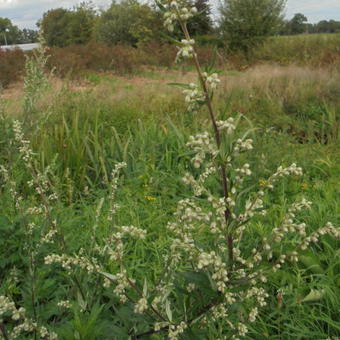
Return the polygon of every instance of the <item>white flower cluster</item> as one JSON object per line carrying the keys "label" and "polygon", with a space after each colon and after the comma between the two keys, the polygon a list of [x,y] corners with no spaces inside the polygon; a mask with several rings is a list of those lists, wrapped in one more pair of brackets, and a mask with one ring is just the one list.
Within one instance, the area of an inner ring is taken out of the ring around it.
{"label": "white flower cluster", "polygon": [[122,269],[121,272],[115,275],[115,280],[117,284],[116,285],[113,291],[115,295],[117,295],[118,296],[120,301],[123,303],[127,301],[126,293],[126,289],[130,287],[130,283],[134,284],[136,282],[132,279],[129,279],[127,275],[127,273],[125,269]]}
{"label": "white flower cluster", "polygon": [[209,73],[204,72],[203,75],[208,85],[212,90],[217,88],[220,83],[220,78],[219,80],[218,75],[217,73],[213,73],[209,75],[207,74]]}
{"label": "white flower cluster", "polygon": [[306,223],[294,223],[295,213],[304,209],[310,209],[312,202],[308,201],[303,198],[300,202],[296,202],[291,206],[282,223],[279,227],[274,228],[272,233],[273,237],[273,241],[278,243],[283,239],[285,234],[289,232],[296,233],[302,236],[306,235]]}
{"label": "white flower cluster", "polygon": [[144,311],[147,310],[148,307],[148,303],[146,298],[144,297],[142,297],[135,305],[134,309],[135,313],[142,314],[143,314]]}
{"label": "white flower cluster", "polygon": [[29,163],[30,162],[33,155],[33,151],[30,147],[30,142],[24,138],[24,135],[22,131],[22,127],[20,122],[16,120],[13,123],[13,129],[16,142],[19,144],[19,151],[22,155],[23,160],[27,163]]}
{"label": "white flower cluster", "polygon": [[169,326],[168,335],[168,339],[171,340],[178,340],[180,335],[184,332],[187,327],[187,325],[186,323],[182,321],[179,325],[171,325]]}
{"label": "white flower cluster", "polygon": [[207,157],[208,155],[214,158],[217,154],[218,152],[212,138],[211,137],[208,132],[203,132],[205,133],[198,134],[194,136],[190,136],[188,141],[186,145],[195,152],[195,155],[191,160],[195,168],[200,168],[203,163]]}
{"label": "white flower cluster", "polygon": [[113,217],[119,207],[115,202],[115,195],[118,185],[120,171],[128,165],[124,162],[119,162],[121,163],[116,163],[111,173],[110,198],[109,196],[110,202],[110,210],[108,216],[108,220],[111,221],[113,220]]}
{"label": "white flower cluster", "polygon": [[235,131],[236,127],[234,124],[235,119],[231,117],[224,121],[216,121],[217,126],[220,131],[225,130],[226,130],[228,135],[232,134]]}
{"label": "white flower cluster", "polygon": [[164,26],[171,32],[173,32],[175,23],[179,19],[184,22],[188,20],[196,14],[197,14],[197,8],[195,7],[187,7],[188,3],[182,0],[178,0],[176,1],[170,1],[166,4],[167,10],[164,14]]}
{"label": "white flower cluster", "polygon": [[250,165],[247,163],[245,164],[244,164],[242,168],[238,168],[235,170],[238,175],[241,176],[250,176],[252,173],[250,169]]}
{"label": "white flower cluster", "polygon": [[198,261],[197,268],[202,269],[211,266],[212,268],[212,278],[214,281],[218,290],[222,293],[225,293],[227,288],[228,274],[226,267],[226,264],[222,261],[221,257],[217,255],[215,251],[211,251],[210,253],[201,252],[198,257]]}
{"label": "white flower cluster", "polygon": [[182,60],[182,59],[191,58],[195,55],[194,47],[195,41],[192,39],[188,40],[186,39],[182,39],[179,45],[178,47],[177,45],[178,50],[176,58],[176,62],[178,62]]}
{"label": "white flower cluster", "polygon": [[249,322],[255,322],[259,312],[258,313],[258,309],[259,308],[255,307],[253,308],[252,308],[249,314]]}
{"label": "white flower cluster", "polygon": [[268,180],[263,186],[269,188],[269,189],[273,189],[273,184],[278,180],[283,177],[293,175],[298,176],[302,176],[303,174],[302,168],[297,166],[294,162],[291,166],[284,168],[281,166],[279,166],[277,170]]}
{"label": "white flower cluster", "polygon": [[244,151],[252,150],[253,148],[253,140],[251,139],[247,139],[243,140],[241,139],[237,139],[236,143],[235,141],[234,152],[236,153]]}
{"label": "white flower cluster", "polygon": [[51,230],[46,233],[46,234],[42,236],[41,241],[41,243],[53,243],[54,241],[54,236],[57,234],[57,230],[55,229],[51,229]]}
{"label": "white flower cluster", "polygon": [[266,299],[270,296],[269,295],[265,290],[264,288],[255,286],[250,288],[246,291],[245,297],[248,299],[253,298],[257,301],[258,306],[263,307],[267,305]]}
{"label": "white flower cluster", "polygon": [[331,235],[339,240],[340,236],[340,228],[336,228],[331,222],[327,222],[325,226],[312,233],[312,234],[304,239],[299,247],[303,250],[307,249],[310,243],[317,243],[319,239],[320,236],[327,234]]}
{"label": "white flower cluster", "polygon": [[123,241],[124,237],[128,236],[137,239],[141,239],[141,240],[145,239],[146,233],[146,231],[142,229],[132,226],[119,226],[121,227],[115,226],[116,231],[115,232],[110,239],[111,240],[107,243],[112,245],[111,247],[107,247],[106,250],[108,253],[110,257],[111,261],[120,261],[123,259],[124,251],[124,243]]}
{"label": "white flower cluster", "polygon": [[0,175],[1,173],[4,179],[4,184],[2,185],[5,185],[5,182],[9,187],[9,192],[15,204],[15,208],[18,209],[19,209],[23,200],[23,198],[17,191],[16,186],[16,182],[12,180],[11,179],[9,175],[8,170],[2,165],[0,165]]}
{"label": "white flower cluster", "polygon": [[57,306],[67,309],[70,309],[71,308],[71,304],[68,300],[64,300],[59,302],[58,301]]}
{"label": "white flower cluster", "polygon": [[96,259],[92,259],[93,263],[88,260],[87,258],[80,256],[72,257],[68,256],[65,254],[60,255],[56,254],[50,254],[52,255],[47,255],[44,260],[46,265],[50,265],[56,263],[60,264],[63,268],[69,272],[74,268],[80,268],[85,270],[90,273],[96,273],[100,271],[100,266],[96,263]]}
{"label": "white flower cluster", "polygon": [[26,313],[25,309],[21,306],[18,310],[13,302],[5,296],[0,296],[0,322],[6,317],[10,317],[14,322],[21,322],[17,325],[16,325],[8,335],[8,339],[14,339],[19,337],[23,332],[30,333],[35,331],[39,334],[41,338],[51,340],[57,340],[57,335],[53,332],[49,332],[45,327],[41,326],[39,327],[36,322],[34,322],[30,319],[26,317]]}
{"label": "white flower cluster", "polygon": [[194,83],[190,83],[189,85],[189,89],[187,89],[183,90],[183,94],[185,95],[185,101],[188,105],[188,110],[191,112],[196,112],[205,100],[205,96],[203,92],[200,89],[198,85]]}

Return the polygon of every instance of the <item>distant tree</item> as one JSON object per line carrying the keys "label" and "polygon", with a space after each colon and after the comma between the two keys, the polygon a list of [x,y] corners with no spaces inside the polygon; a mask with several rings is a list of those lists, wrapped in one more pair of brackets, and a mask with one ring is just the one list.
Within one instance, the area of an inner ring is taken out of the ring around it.
{"label": "distant tree", "polygon": [[162,26],[161,19],[157,12],[147,5],[139,3],[137,0],[123,0],[122,2],[118,3],[113,2],[109,9],[103,12],[98,22],[97,31],[97,37],[99,41],[111,44],[117,44],[121,43],[135,45],[141,42],[145,42],[150,40],[157,39]]}
{"label": "distant tree", "polygon": [[91,2],[82,2],[80,5],[75,7],[71,10],[61,8],[49,10],[48,12],[44,13],[43,17],[40,23],[44,33],[44,38],[49,46],[57,46],[61,47],[74,44],[84,44],[90,41],[93,37],[94,29],[96,21],[96,13]]}
{"label": "distant tree", "polygon": [[70,14],[68,10],[61,8],[57,8],[59,9],[54,9],[50,10],[43,14],[43,17],[40,23],[46,42],[48,46],[57,46],[62,47],[67,45],[69,40],[68,27],[70,22],[69,15]]}
{"label": "distant tree", "polygon": [[327,20],[323,20],[321,21],[315,25],[315,31],[318,33],[340,33],[340,22],[338,21],[333,20],[325,21]]}
{"label": "distant tree", "polygon": [[209,4],[208,0],[197,0],[194,2],[194,6],[198,9],[198,14],[191,19],[188,24],[188,28],[191,35],[195,36],[196,35],[205,35],[211,33],[213,30],[213,26],[211,16],[211,7]]}
{"label": "distant tree", "polygon": [[68,38],[67,44],[85,44],[89,42],[93,37],[95,27],[96,19],[96,13],[93,6],[92,2],[82,2],[81,4],[75,7],[69,14],[69,21],[67,30]]}
{"label": "distant tree", "polygon": [[225,0],[220,7],[220,30],[223,37],[230,49],[243,51],[245,55],[249,57],[251,50],[258,45],[263,42],[266,37],[278,32],[279,28],[282,23],[284,10],[286,2],[285,0]]}
{"label": "distant tree", "polygon": [[294,15],[294,16],[288,23],[290,31],[290,34],[301,34],[305,32],[306,32],[306,23],[308,20],[306,16],[300,13],[298,13]]}
{"label": "distant tree", "polygon": [[31,29],[26,29],[26,28],[20,31],[20,43],[32,43],[37,42],[38,38],[38,31]]}
{"label": "distant tree", "polygon": [[0,45],[10,44],[8,45],[19,43],[20,41],[20,31],[17,26],[13,25],[10,19],[6,18],[1,18],[0,16]]}

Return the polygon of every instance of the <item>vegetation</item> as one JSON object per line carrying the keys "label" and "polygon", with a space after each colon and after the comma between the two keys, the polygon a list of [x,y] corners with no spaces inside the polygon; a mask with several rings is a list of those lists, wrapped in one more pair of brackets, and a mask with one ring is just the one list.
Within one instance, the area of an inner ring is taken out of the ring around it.
{"label": "vegetation", "polygon": [[228,41],[228,47],[232,50],[242,50],[248,57],[250,52],[250,51],[264,41],[266,37],[275,34],[278,30],[282,20],[285,6],[285,0],[225,0],[222,4],[220,10],[220,28],[221,32],[224,37],[224,40]]}
{"label": "vegetation", "polygon": [[[177,36],[176,47],[153,42],[135,47],[118,45],[111,47],[97,43],[48,49],[44,45],[26,58],[23,89],[6,89],[0,100],[0,186],[0,337],[6,339],[170,339],[296,339],[335,340],[340,336],[340,324],[338,318],[340,277],[338,211],[340,104],[340,75],[337,69],[339,36],[314,36],[309,40],[302,36],[272,38],[253,52],[257,66],[243,68],[251,63],[236,54],[225,59],[219,52],[197,47],[188,29],[196,11],[185,2],[163,3],[165,26]],[[297,53],[301,48],[310,54],[308,58]],[[169,67],[175,58],[183,65]],[[184,39],[180,38],[176,28],[181,28]]]}
{"label": "vegetation", "polygon": [[[173,61],[176,55],[176,48],[168,43],[151,42],[140,44],[138,48],[125,45],[108,46],[101,43],[92,42],[86,45],[74,45],[61,48],[55,47],[48,50],[50,57],[47,63],[48,71],[54,71],[56,75],[65,78],[80,79],[86,77],[86,73],[112,71],[118,74],[131,74],[136,70],[142,70],[146,67],[159,67],[174,68]],[[318,67],[337,70],[340,64],[340,55],[339,51],[340,35],[321,34],[305,35],[271,37],[262,45],[253,51],[251,60],[238,52],[227,53],[220,47],[216,60],[218,68],[225,69],[243,70],[251,66],[266,63],[285,65],[296,64],[301,66]],[[25,60],[23,51],[17,50],[15,51],[0,51],[1,60],[0,67],[0,82],[4,88],[18,80],[24,75],[24,66]],[[202,41],[202,46],[198,48],[203,64],[208,64],[213,54],[213,48],[203,39],[197,41]]]}
{"label": "vegetation", "polygon": [[94,32],[94,27],[96,20],[96,14],[90,3],[83,3],[73,9],[74,10],[68,10],[61,8],[50,10],[44,14],[40,24],[46,43],[50,46],[57,46],[61,47],[76,44],[86,44],[92,40]]}
{"label": "vegetation", "polygon": [[300,13],[296,13],[291,20],[285,22],[280,30],[280,34],[285,35],[295,34],[308,33],[340,33],[340,22],[333,20],[326,21],[328,20],[323,20],[315,24],[307,23],[308,20],[306,16]]}
{"label": "vegetation", "polygon": [[25,43],[31,43],[36,42],[38,36],[37,31],[30,29],[25,29],[21,30],[11,22],[11,20],[7,18],[0,18],[0,45],[7,45]]}

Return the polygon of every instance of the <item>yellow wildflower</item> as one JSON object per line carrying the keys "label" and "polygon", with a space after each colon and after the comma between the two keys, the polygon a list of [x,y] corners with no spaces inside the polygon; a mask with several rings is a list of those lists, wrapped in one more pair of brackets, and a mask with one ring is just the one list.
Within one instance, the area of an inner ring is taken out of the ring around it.
{"label": "yellow wildflower", "polygon": [[152,196],[146,195],[145,198],[146,200],[151,201],[155,201],[156,199],[156,198]]}

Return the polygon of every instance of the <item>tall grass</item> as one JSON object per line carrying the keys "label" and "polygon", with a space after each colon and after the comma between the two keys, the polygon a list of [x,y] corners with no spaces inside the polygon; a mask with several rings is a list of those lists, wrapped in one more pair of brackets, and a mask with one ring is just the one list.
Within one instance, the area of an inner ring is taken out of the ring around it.
{"label": "tall grass", "polygon": [[[52,252],[58,252],[65,241],[68,255],[81,254],[89,258],[99,256],[93,242],[103,244],[112,237],[112,223],[108,218],[110,214],[110,187],[111,174],[117,162],[126,162],[124,185],[115,198],[121,209],[117,211],[115,223],[137,226],[148,231],[148,239],[128,241],[126,255],[136,282],[153,281],[164,269],[162,258],[170,246],[166,223],[173,217],[178,200],[191,197],[191,193],[180,179],[186,171],[197,171],[189,164],[193,154],[187,151],[186,143],[189,137],[208,125],[204,111],[200,114],[188,113],[176,89],[167,87],[167,82],[191,81],[193,73],[182,74],[175,72],[156,77],[148,72],[131,79],[93,74],[81,90],[72,84],[56,82],[35,103],[35,114],[23,132],[34,148],[30,167],[20,157],[13,133],[13,118],[22,119],[25,111],[17,105],[18,98],[5,99],[0,124],[0,164],[6,167],[13,181],[6,180],[6,173],[1,169],[0,182],[0,295],[11,296],[16,306],[25,306],[28,315],[58,334],[60,339],[128,339],[144,323],[149,324],[150,320],[134,313],[132,304],[122,306],[112,292],[81,271],[67,272],[43,264],[42,259]],[[306,171],[300,181],[283,181],[267,202],[271,207],[268,218],[268,226],[256,221],[248,231],[255,235],[278,223],[293,196],[303,196],[313,202],[313,209],[301,215],[313,232],[328,221],[337,222],[339,185],[339,74],[325,70],[312,70],[293,66],[286,68],[262,66],[243,72],[221,73],[222,85],[213,102],[220,109],[219,120],[239,112],[248,119],[240,127],[242,133],[251,129],[255,152],[240,159],[240,164],[249,163],[253,165],[252,179],[256,185],[281,164],[287,165],[296,160]],[[340,336],[339,312],[339,262],[338,241],[324,236],[321,242],[304,252],[300,263],[286,265],[268,277],[268,304],[250,328],[248,339],[335,339]],[[203,329],[193,335],[189,332],[183,339],[217,339],[217,329]],[[57,223],[59,237],[52,243],[40,243],[40,232],[45,234],[53,224]],[[46,206],[41,197],[50,200],[50,219],[43,214],[30,216],[27,208]],[[243,250],[250,252],[254,245],[254,238],[248,237]],[[38,173],[33,186],[29,184],[33,169]],[[11,320],[5,324],[0,321],[1,331],[10,327]],[[116,263],[111,263],[106,271],[116,270]],[[153,334],[153,339],[164,339],[164,334]],[[193,302],[197,305],[207,296],[200,296]],[[56,200],[49,189],[58,195]],[[36,223],[34,229],[28,221]]]}

